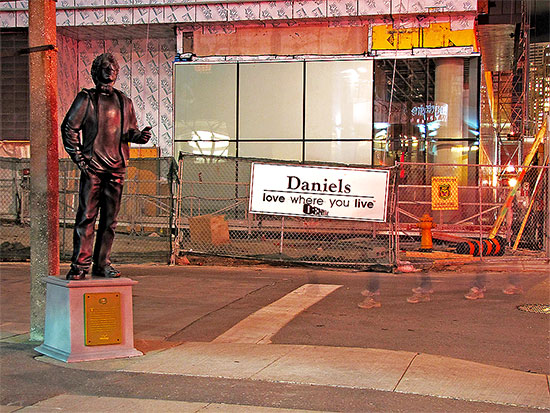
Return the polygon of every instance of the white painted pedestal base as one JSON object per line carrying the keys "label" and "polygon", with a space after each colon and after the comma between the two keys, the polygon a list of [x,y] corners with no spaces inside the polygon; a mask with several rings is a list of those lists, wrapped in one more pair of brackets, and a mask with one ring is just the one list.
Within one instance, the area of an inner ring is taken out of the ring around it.
{"label": "white painted pedestal base", "polygon": [[[64,362],[75,362],[138,356],[143,354],[134,348],[132,298],[132,286],[138,282],[127,278],[73,280],[69,281],[56,277],[50,276],[45,278],[47,284],[46,297],[46,309],[44,343],[34,349],[42,354]],[[112,293],[114,292],[120,293],[122,340],[120,344],[85,346],[84,307],[84,294],[91,293]]]}

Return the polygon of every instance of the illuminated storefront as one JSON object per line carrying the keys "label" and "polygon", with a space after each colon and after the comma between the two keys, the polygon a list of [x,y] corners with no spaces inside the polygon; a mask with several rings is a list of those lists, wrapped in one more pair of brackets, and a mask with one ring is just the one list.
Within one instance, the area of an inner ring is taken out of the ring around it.
{"label": "illuminated storefront", "polygon": [[373,145],[374,153],[373,160],[375,165],[392,165],[394,161],[471,164],[477,162],[479,146],[479,57],[458,58],[458,57],[446,58],[404,59],[394,59],[376,60],[375,76]]}
{"label": "illuminated storefront", "polygon": [[320,161],[364,165],[392,165],[397,161],[469,164],[477,162],[479,145],[479,57],[460,57],[380,59],[372,58],[317,58],[270,61],[240,59],[236,62],[195,62],[175,64],[175,154],[180,151],[198,154],[267,158],[308,162]]}

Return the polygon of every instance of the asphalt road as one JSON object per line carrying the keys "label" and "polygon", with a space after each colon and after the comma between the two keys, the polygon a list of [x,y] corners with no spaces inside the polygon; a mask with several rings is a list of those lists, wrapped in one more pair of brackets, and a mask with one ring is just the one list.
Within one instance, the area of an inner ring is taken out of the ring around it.
{"label": "asphalt road", "polygon": [[522,296],[507,296],[500,291],[506,285],[508,274],[489,272],[486,299],[470,302],[463,297],[475,275],[460,272],[434,273],[432,277],[435,292],[430,303],[408,304],[406,299],[417,284],[417,274],[380,274],[382,308],[363,310],[356,306],[362,298],[360,294],[372,273],[295,268],[249,267],[148,267],[136,266],[128,268],[130,277],[140,282],[134,289],[134,312],[136,338],[159,340],[171,342],[194,341],[211,341],[247,316],[306,283],[334,284],[343,286],[297,316],[273,337],[272,343],[364,347],[420,352],[464,359],[518,370],[549,374],[550,370],[548,315],[519,311],[516,306],[529,302],[531,297],[540,301],[541,284],[548,278],[546,273],[520,273],[526,293]]}
{"label": "asphalt road", "polygon": [[[467,301],[463,296],[475,274],[460,272],[433,273],[434,291],[433,299],[430,303],[410,304],[405,301],[417,283],[417,274],[381,274],[382,307],[368,310],[357,308],[361,292],[372,273],[301,268],[282,268],[266,266],[215,267],[203,266],[170,267],[159,265],[120,266],[124,275],[139,282],[134,288],[134,328],[136,348],[148,352],[190,341],[211,341],[248,316],[307,283],[342,285],[339,289],[299,314],[272,338],[272,343],[374,348],[411,351],[458,358],[523,371],[548,374],[550,370],[548,315],[518,311],[518,305],[548,298],[547,274],[543,272],[524,272],[520,273],[526,293],[522,296],[506,296],[501,292],[509,272],[488,273],[488,291],[485,300]],[[524,408],[381,391],[254,381],[117,372],[88,371],[35,361],[34,343],[22,340],[3,340],[0,344],[0,405],[27,406],[60,393],[193,401],[329,411],[529,411]],[[0,325],[3,335],[28,332],[29,308],[29,264],[0,264]]]}

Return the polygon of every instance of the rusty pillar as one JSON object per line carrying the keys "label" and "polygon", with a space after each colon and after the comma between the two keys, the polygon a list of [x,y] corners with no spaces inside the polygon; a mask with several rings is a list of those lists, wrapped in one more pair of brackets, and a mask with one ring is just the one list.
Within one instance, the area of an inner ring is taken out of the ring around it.
{"label": "rusty pillar", "polygon": [[57,93],[56,9],[54,0],[29,0],[29,38],[30,116],[31,183],[30,204],[31,235],[30,239],[31,251],[31,297],[30,340],[41,341],[44,335],[45,301],[45,284],[43,277],[59,274],[59,222],[58,193],[59,185]]}

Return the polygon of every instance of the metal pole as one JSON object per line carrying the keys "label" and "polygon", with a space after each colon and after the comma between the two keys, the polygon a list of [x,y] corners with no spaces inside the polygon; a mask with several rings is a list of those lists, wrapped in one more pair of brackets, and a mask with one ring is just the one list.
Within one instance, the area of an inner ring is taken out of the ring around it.
{"label": "metal pole", "polygon": [[56,9],[54,0],[34,0],[29,2],[29,41],[30,113],[31,185],[30,199],[31,233],[31,291],[30,340],[41,341],[44,335],[45,305],[45,285],[42,277],[59,274],[59,186],[57,96],[57,59],[56,38]]}
{"label": "metal pole", "polygon": [[284,232],[284,217],[283,215],[281,222],[281,227],[280,244],[280,250],[279,252],[281,256],[283,254],[283,250]]}
{"label": "metal pole", "polygon": [[[399,228],[399,185],[400,183],[397,177],[398,172],[396,170],[396,176],[394,182],[394,203],[393,201],[395,218],[394,225],[394,252],[393,263],[396,267],[399,263],[399,239],[400,235]],[[402,164],[400,167],[405,168]]]}
{"label": "metal pole", "polygon": [[[545,241],[546,258],[550,260],[550,197],[550,169],[547,174],[546,197],[547,204],[545,218],[546,222]],[[548,155],[550,154],[550,132],[548,127],[546,131],[545,146],[545,154]],[[548,112],[546,115],[546,124],[550,124],[550,115]]]}
{"label": "metal pole", "polygon": [[[399,259],[399,242],[400,238],[399,221],[399,191],[400,183],[398,177],[398,173],[396,170],[395,175],[394,182],[393,207],[393,211],[394,221],[393,229],[394,245],[389,247],[391,250],[393,246],[394,256],[390,263],[395,265],[397,267]],[[400,167],[404,167],[401,163]]]}
{"label": "metal pole", "polygon": [[[10,162],[12,177],[11,181],[12,183],[12,193],[16,195],[12,203],[14,215],[17,223],[22,224],[22,199],[23,191],[19,184],[23,182],[23,172],[21,171],[21,177],[19,181],[17,171],[22,169],[19,167],[19,160],[15,160],[12,162]],[[12,208],[10,207],[9,211],[11,212]]]}
{"label": "metal pole", "polygon": [[478,187],[479,207],[479,232],[480,236],[479,240],[480,244],[480,260],[483,260],[483,210],[482,206],[483,200],[482,193],[482,189],[481,174],[479,169],[482,167],[478,165],[478,166],[475,167],[478,169],[477,176],[478,177],[477,182]]}
{"label": "metal pole", "polygon": [[62,231],[61,254],[65,256],[66,248],[66,238],[65,234],[66,230],[67,212],[67,204],[68,200],[67,198],[68,182],[69,166],[68,162],[63,162],[64,166],[63,183],[63,218]]}
{"label": "metal pole", "polygon": [[167,159],[170,163],[169,170],[169,198],[170,196],[169,203],[169,216],[168,227],[169,249],[169,253],[168,264],[172,264],[173,248],[172,235],[173,231],[174,217],[174,187],[173,189],[174,181],[174,159]]}

